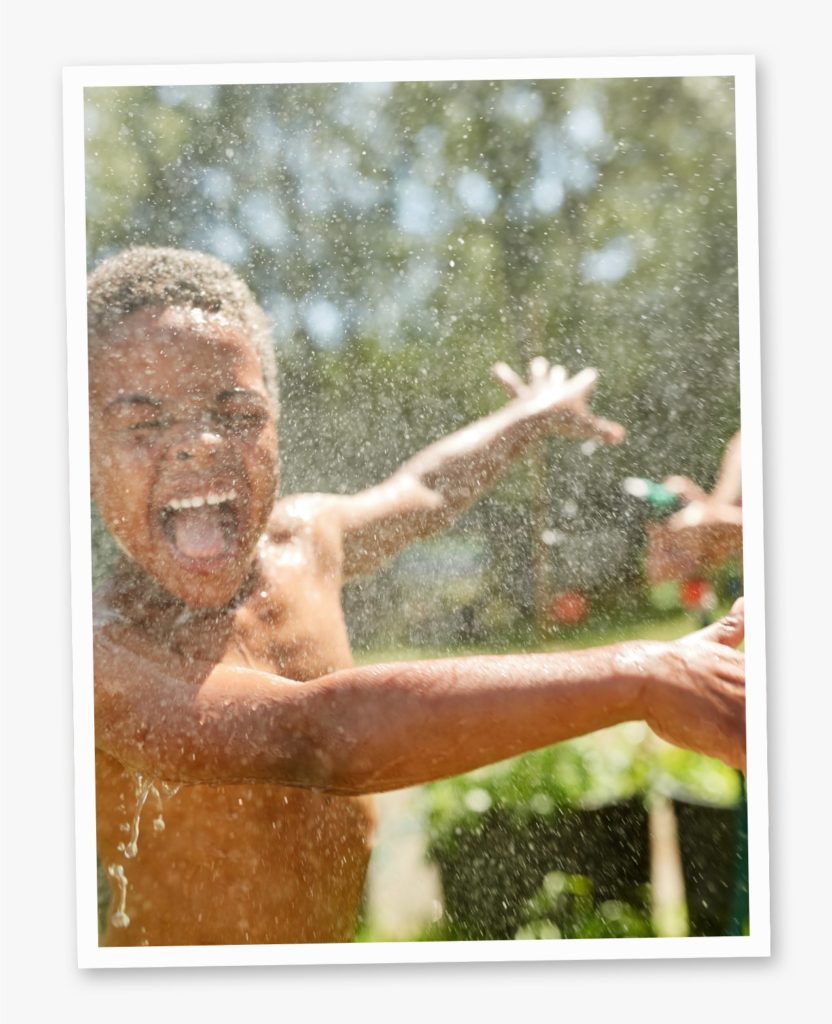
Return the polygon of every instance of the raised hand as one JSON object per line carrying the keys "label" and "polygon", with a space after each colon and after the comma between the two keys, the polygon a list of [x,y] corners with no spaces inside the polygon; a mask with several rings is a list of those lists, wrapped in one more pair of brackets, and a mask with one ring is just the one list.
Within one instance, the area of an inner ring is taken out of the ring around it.
{"label": "raised hand", "polygon": [[565,367],[550,364],[544,357],[538,356],[531,360],[529,367],[529,380],[525,381],[505,363],[496,363],[491,373],[511,397],[524,406],[528,415],[543,420],[551,433],[573,440],[591,440],[607,443],[619,443],[624,440],[626,432],[620,424],[597,417],[588,406],[587,399],[598,379],[597,370],[586,368],[570,378]]}
{"label": "raised hand", "polygon": [[646,564],[648,580],[652,583],[678,580],[710,573],[730,559],[742,556],[743,547],[742,508],[710,501],[692,501],[665,522],[648,524],[649,545]]}

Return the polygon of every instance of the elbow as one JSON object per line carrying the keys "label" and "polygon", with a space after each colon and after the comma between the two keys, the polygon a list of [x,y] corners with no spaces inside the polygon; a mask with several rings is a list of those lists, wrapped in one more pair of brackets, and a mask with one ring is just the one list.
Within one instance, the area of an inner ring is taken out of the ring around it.
{"label": "elbow", "polygon": [[385,763],[385,745],[379,741],[390,724],[380,720],[377,707],[368,705],[354,690],[351,670],[346,670],[335,685],[330,685],[328,680],[318,687],[308,727],[298,729],[290,779],[284,780],[291,784],[341,796],[361,796],[396,787],[390,784],[391,765]]}
{"label": "elbow", "polygon": [[350,741],[344,732],[333,733],[326,729],[319,737],[303,742],[291,771],[277,770],[273,781],[341,796],[360,796],[376,792],[387,787],[379,784],[379,772],[372,756],[358,741]]}
{"label": "elbow", "polygon": [[380,792],[386,789],[395,787],[381,785],[372,781],[371,774],[346,768],[342,770],[330,770],[326,769],[312,776],[306,776],[301,780],[297,780],[291,783],[285,783],[301,788],[336,796],[365,796]]}

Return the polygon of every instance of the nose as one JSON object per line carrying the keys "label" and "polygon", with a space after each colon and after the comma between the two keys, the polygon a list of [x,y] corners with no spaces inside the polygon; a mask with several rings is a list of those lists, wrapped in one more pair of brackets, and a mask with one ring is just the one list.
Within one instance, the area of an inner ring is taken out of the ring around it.
{"label": "nose", "polygon": [[216,455],[222,443],[222,435],[205,427],[188,432],[181,437],[175,448],[175,459],[182,461],[203,456],[209,456]]}

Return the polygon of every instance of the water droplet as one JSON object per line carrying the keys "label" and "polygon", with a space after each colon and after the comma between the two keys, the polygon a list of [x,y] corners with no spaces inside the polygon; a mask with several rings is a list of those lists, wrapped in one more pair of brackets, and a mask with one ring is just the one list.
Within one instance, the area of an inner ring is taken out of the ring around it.
{"label": "water droplet", "polygon": [[137,856],[141,814],[152,786],[152,781],[137,773],[135,778],[136,784],[136,806],[133,818],[129,843],[119,844],[119,848],[127,859],[131,859]]}
{"label": "water droplet", "polygon": [[118,900],[118,907],[111,917],[111,922],[115,928],[126,928],[130,923],[130,919],[126,912],[126,903],[128,882],[123,867],[119,864],[110,864],[107,869],[109,877],[115,881],[119,889]]}

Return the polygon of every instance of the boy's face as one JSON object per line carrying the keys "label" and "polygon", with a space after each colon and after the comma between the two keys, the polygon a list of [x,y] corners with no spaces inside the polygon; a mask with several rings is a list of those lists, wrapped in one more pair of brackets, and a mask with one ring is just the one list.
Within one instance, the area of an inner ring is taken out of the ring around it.
{"label": "boy's face", "polygon": [[108,527],[136,563],[176,597],[193,607],[210,608],[225,605],[242,585],[273,505],[277,484],[277,438],[275,418],[256,351],[242,329],[217,316],[186,308],[143,310],[129,316],[118,329],[92,343],[90,362],[90,414],[92,491]]}

